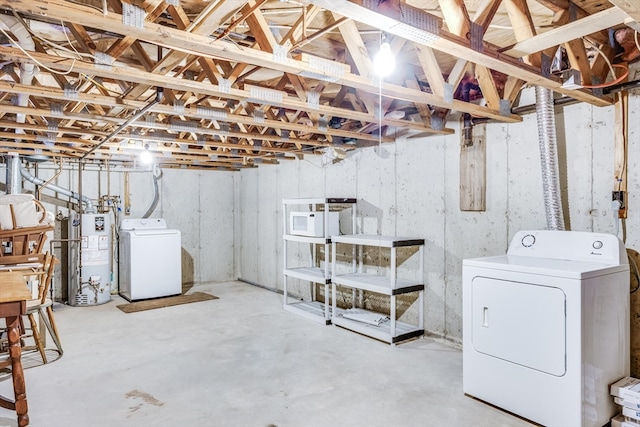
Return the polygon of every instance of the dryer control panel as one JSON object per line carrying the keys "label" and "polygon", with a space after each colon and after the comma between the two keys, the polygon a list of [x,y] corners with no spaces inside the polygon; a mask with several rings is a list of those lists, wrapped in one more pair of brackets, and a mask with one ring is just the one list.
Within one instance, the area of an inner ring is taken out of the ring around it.
{"label": "dryer control panel", "polygon": [[619,265],[628,264],[626,250],[622,242],[613,234],[569,231],[535,230],[517,232],[512,240],[507,254],[510,255],[591,262],[613,265]]}

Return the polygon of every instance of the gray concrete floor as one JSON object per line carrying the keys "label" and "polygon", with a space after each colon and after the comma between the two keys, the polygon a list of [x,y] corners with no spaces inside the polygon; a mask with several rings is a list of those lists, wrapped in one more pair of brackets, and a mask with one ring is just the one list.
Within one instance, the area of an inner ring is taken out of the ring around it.
{"label": "gray concrete floor", "polygon": [[[65,352],[62,357],[46,365],[37,366],[37,355],[25,354],[27,394],[31,426],[254,426],[258,427],[277,426],[531,426],[524,421],[462,395],[462,355],[459,350],[429,338],[411,341],[394,347],[334,326],[323,326],[283,310],[281,295],[239,282],[228,282],[196,286],[190,290],[212,293],[221,299],[128,314],[122,312],[115,306],[126,302],[118,297],[105,305],[83,308],[60,306],[55,315]],[[0,425],[16,426],[15,415],[10,411],[0,408]],[[0,382],[0,394],[11,394],[10,382],[4,376]]]}

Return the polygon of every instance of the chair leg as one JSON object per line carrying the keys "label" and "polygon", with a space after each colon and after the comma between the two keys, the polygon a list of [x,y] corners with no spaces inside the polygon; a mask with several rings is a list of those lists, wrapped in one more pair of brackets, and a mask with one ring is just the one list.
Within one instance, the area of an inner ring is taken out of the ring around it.
{"label": "chair leg", "polygon": [[33,338],[36,346],[45,364],[47,363],[46,355],[42,344],[40,340],[40,335],[38,329],[38,325],[35,318],[34,314],[28,314],[28,316],[31,326]]}
{"label": "chair leg", "polygon": [[51,306],[50,306],[46,308],[49,321],[52,327],[56,337],[57,341],[57,345],[60,352],[62,355],[62,348],[60,344],[60,337],[56,324],[53,314],[53,310]]}
{"label": "chair leg", "polygon": [[49,319],[53,320],[52,316],[48,319],[45,315],[45,311],[42,307],[39,311],[39,314],[49,333],[55,344],[59,352],[62,356],[63,352],[62,347],[60,342],[59,337],[56,332],[55,323],[51,324]]}

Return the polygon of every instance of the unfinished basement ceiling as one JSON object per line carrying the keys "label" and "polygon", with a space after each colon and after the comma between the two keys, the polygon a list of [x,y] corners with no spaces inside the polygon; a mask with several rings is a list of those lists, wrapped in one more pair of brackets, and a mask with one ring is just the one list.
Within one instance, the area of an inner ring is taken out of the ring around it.
{"label": "unfinished basement ceiling", "polygon": [[[626,62],[636,60],[635,28],[640,28],[640,5],[631,0],[246,0],[0,0],[1,28],[0,126],[2,150],[48,159],[131,164],[145,147],[152,151],[159,166],[234,170],[322,153],[328,147],[346,150],[393,140],[399,134],[421,135],[453,133],[446,125],[450,113],[507,122],[522,120],[511,110],[522,86],[541,85],[564,96],[602,107],[614,101],[603,89],[619,80],[613,72],[624,73]],[[396,70],[382,81],[373,70],[372,59],[385,36],[396,55]],[[24,77],[26,64],[36,64],[36,73],[32,80]]]}

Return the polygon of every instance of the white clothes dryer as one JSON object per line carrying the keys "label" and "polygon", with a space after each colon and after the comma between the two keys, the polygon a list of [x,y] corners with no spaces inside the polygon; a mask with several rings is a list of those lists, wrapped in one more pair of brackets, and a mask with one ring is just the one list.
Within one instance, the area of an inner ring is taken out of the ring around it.
{"label": "white clothes dryer", "polygon": [[465,393],[535,422],[548,426],[604,426],[616,413],[616,407],[609,393],[610,384],[629,374],[630,341],[629,268],[625,247],[616,236],[609,234],[561,231],[521,231],[514,236],[506,255],[463,260],[463,389]]}

